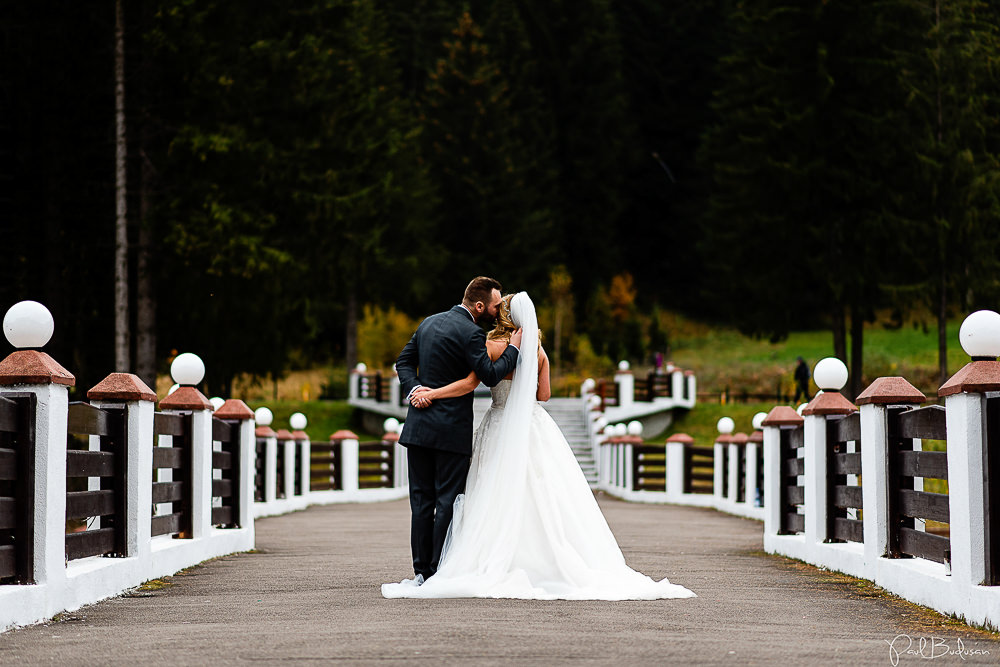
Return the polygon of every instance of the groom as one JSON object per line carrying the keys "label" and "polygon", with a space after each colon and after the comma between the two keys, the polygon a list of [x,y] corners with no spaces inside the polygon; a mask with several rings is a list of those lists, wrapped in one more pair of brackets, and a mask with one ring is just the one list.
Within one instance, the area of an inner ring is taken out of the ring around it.
{"label": "groom", "polygon": [[[462,396],[434,401],[429,407],[409,410],[398,442],[407,447],[411,516],[411,545],[415,575],[418,584],[436,572],[457,496],[464,491],[472,453],[473,417],[473,392]],[[520,329],[513,334],[510,344],[494,363],[486,352],[486,337],[481,325],[495,321],[501,300],[501,284],[492,278],[476,277],[467,286],[462,303],[424,320],[398,357],[396,369],[402,390],[409,400],[419,387],[437,388],[465,378],[473,371],[485,385],[492,387],[514,370],[521,340]]]}

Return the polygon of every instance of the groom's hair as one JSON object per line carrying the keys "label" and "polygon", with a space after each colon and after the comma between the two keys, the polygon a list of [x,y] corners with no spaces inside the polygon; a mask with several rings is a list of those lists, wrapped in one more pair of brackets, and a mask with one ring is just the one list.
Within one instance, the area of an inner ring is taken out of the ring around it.
{"label": "groom's hair", "polygon": [[480,276],[473,279],[466,287],[463,300],[463,304],[471,308],[477,302],[481,302],[488,305],[494,289],[502,292],[502,286],[497,280],[484,276]]}

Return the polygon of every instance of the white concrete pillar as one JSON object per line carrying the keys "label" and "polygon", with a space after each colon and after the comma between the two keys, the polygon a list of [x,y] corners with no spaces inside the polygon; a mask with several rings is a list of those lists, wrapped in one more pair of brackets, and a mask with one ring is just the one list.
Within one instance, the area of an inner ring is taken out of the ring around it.
{"label": "white concrete pillar", "polygon": [[808,543],[822,543],[828,538],[827,529],[828,507],[826,416],[817,414],[805,415],[804,432],[804,484],[805,528],[804,533]]}
{"label": "white concrete pillar", "polygon": [[276,434],[265,437],[265,474],[264,497],[265,503],[272,504],[277,500],[277,472],[278,450]]}
{"label": "white concrete pillar", "polygon": [[279,429],[276,436],[278,443],[278,456],[282,456],[282,461],[283,477],[282,482],[283,486],[282,491],[285,499],[289,500],[295,497],[294,491],[296,476],[300,474],[296,468],[295,459],[297,445],[291,433],[285,429]]}
{"label": "white concrete pillar", "polygon": [[714,445],[713,466],[713,494],[717,502],[722,502],[724,497],[724,489],[729,488],[723,486],[728,482],[724,478],[724,458],[727,454],[728,442],[715,441]]}
{"label": "white concrete pillar", "polygon": [[156,395],[141,379],[134,375],[125,373],[113,373],[87,392],[87,396],[95,407],[102,407],[109,404],[124,404],[126,417],[125,431],[127,464],[126,473],[126,549],[129,556],[144,560],[149,558],[151,537],[152,502],[153,428]]}
{"label": "white concrete pillar", "polygon": [[746,495],[745,500],[748,506],[753,507],[760,507],[759,499],[761,490],[757,488],[758,464],[758,455],[759,447],[763,444],[749,439],[745,451],[746,460],[745,477],[745,491]]}
{"label": "white concrete pillar", "polygon": [[331,441],[339,441],[341,449],[340,461],[341,465],[340,477],[343,490],[351,492],[359,490],[359,443],[358,436],[349,430],[340,430],[331,435]]}
{"label": "white concrete pillar", "polygon": [[777,535],[781,528],[781,514],[784,509],[781,505],[781,486],[782,482],[781,459],[781,442],[782,432],[799,428],[803,423],[803,419],[793,408],[786,406],[777,406],[771,410],[762,422],[764,446],[764,527],[765,535]]}
{"label": "white concrete pillar", "polygon": [[634,377],[630,370],[619,370],[615,375],[615,381],[618,391],[618,401],[620,407],[626,407],[631,406],[634,402]]}
{"label": "white concrete pillar", "polygon": [[679,369],[675,369],[670,373],[671,389],[671,397],[675,404],[682,404],[684,401],[684,396],[685,376],[683,371]]}
{"label": "white concrete pillar", "polygon": [[975,585],[983,583],[986,574],[985,557],[986,552],[985,537],[988,533],[985,521],[986,491],[984,487],[984,448],[986,441],[986,421],[985,396],[980,393],[954,393],[945,399],[947,431],[948,438],[947,445],[950,535],[952,556],[952,577],[954,581]]}
{"label": "white concrete pillar", "polygon": [[669,498],[679,500],[683,495],[685,487],[685,448],[694,442],[688,434],[679,433],[668,437],[666,444],[666,492]]}
{"label": "white concrete pillar", "polygon": [[888,406],[904,404],[918,405],[926,399],[923,394],[902,377],[882,377],[877,379],[856,399],[860,410],[864,557],[866,576],[873,579],[877,576],[878,559],[888,554],[889,538],[889,507]]}
{"label": "white concrete pillar", "polygon": [[738,501],[739,467],[740,445],[734,442],[730,442],[725,448],[724,455],[727,455],[729,460],[728,467],[728,478],[725,482],[728,488],[727,496],[730,504],[736,504]]}

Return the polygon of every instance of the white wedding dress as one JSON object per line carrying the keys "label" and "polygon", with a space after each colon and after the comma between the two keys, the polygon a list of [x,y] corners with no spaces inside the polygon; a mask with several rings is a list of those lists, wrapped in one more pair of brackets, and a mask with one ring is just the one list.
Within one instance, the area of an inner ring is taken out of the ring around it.
{"label": "white wedding dress", "polygon": [[456,500],[454,516],[437,573],[419,586],[411,580],[381,586],[385,598],[451,598],[588,599],[611,600],[695,597],[694,593],[665,579],[658,581],[629,568],[572,451],[556,423],[536,401],[538,332],[534,306],[526,293],[518,293],[511,301],[512,320],[523,329],[522,346],[513,380],[502,380],[492,391],[493,403],[475,434],[472,460],[465,493]]}

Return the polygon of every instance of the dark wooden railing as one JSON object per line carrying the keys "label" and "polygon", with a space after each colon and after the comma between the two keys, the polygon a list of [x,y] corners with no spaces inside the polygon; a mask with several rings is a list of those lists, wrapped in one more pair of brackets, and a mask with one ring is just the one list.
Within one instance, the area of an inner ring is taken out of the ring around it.
{"label": "dark wooden railing", "polygon": [[385,441],[359,442],[359,465],[358,469],[359,481],[359,488],[384,488],[393,486],[394,443]]}
{"label": "dark wooden railing", "polygon": [[595,393],[600,397],[601,401],[600,409],[603,411],[610,406],[619,406],[618,386],[616,382],[601,379],[596,382]]}
{"label": "dark wooden railing", "polygon": [[36,397],[32,394],[6,392],[0,399],[0,584],[34,584],[33,564],[34,514],[34,429]]}
{"label": "dark wooden railing", "polygon": [[[96,490],[68,490],[66,496],[66,518],[68,526],[87,527],[87,523],[99,521],[100,526],[67,533],[65,540],[66,559],[71,560],[98,555],[127,556],[126,518],[127,512],[126,472],[127,468],[127,446],[125,434],[126,413],[123,407],[97,408],[85,402],[69,403],[67,432],[71,436],[67,446],[67,490],[74,487],[68,480],[81,479],[85,488],[90,478],[98,478],[100,488]],[[89,436],[98,436],[100,449],[93,451],[89,449]],[[71,437],[75,436],[88,436],[82,441]],[[87,448],[77,450],[74,445]]]}
{"label": "dark wooden railing", "polygon": [[986,399],[986,434],[989,445],[986,449],[986,486],[985,521],[987,533],[985,543],[987,551],[985,561],[986,570],[985,585],[1000,585],[1000,396]]}
{"label": "dark wooden railing", "polygon": [[745,443],[739,445],[738,450],[737,490],[737,502],[747,502],[746,483],[747,455],[747,449]]}
{"label": "dark wooden railing", "polygon": [[281,439],[277,440],[276,456],[275,479],[275,496],[278,500],[286,498],[285,481],[286,472],[285,467],[285,448],[289,441]]}
{"label": "dark wooden railing", "polygon": [[341,447],[339,440],[331,442],[315,442],[311,444],[310,479],[310,490],[342,490],[340,461]]}
{"label": "dark wooden railing", "polygon": [[796,428],[780,430],[779,461],[781,474],[779,506],[780,510],[780,534],[788,534],[804,531],[804,516],[798,513],[797,508],[804,504],[804,487],[799,484],[797,477],[804,473],[804,461],[798,450],[804,446],[804,430],[801,426]]}
{"label": "dark wooden railing", "polygon": [[[828,421],[826,435],[828,453],[827,458],[827,533],[829,541],[842,541],[863,542],[863,524],[860,513],[863,508],[861,485],[848,483],[848,475],[861,475],[861,436],[860,413],[854,413],[842,418]],[[848,452],[847,444],[852,441],[856,443],[855,452]],[[858,518],[849,518],[852,509]]]}
{"label": "dark wooden railing", "polygon": [[712,494],[714,490],[714,457],[715,453],[714,446],[697,446],[688,444],[684,448],[684,493],[699,493]]}
{"label": "dark wooden railing", "polygon": [[213,438],[212,466],[213,470],[212,493],[213,499],[212,524],[219,527],[232,528],[239,527],[239,504],[242,491],[240,487],[240,442],[239,437],[240,421],[228,421],[212,418]]}
{"label": "dark wooden railing", "polygon": [[672,376],[668,374],[652,371],[644,378],[636,380],[634,391],[634,400],[648,402],[658,397],[670,397],[672,394]]}
{"label": "dark wooden railing", "polygon": [[727,440],[722,443],[721,451],[722,461],[721,485],[722,487],[720,491],[722,497],[729,498],[730,492],[729,476],[730,474],[730,464],[729,447],[730,441]]}
{"label": "dark wooden railing", "polygon": [[912,438],[947,441],[945,407],[933,405],[926,407],[908,410],[904,408],[890,408],[888,421],[889,471],[888,479],[889,555],[893,557],[908,555],[940,562],[950,561],[950,539],[946,536],[916,529],[914,519],[922,519],[949,524],[949,495],[915,490],[914,478],[948,480],[947,453],[937,451],[913,451]]}
{"label": "dark wooden railing", "polygon": [[[192,414],[180,414],[154,413],[152,501],[154,505],[170,504],[169,512],[153,515],[151,522],[151,536],[171,534],[184,538],[191,537],[192,525],[192,504],[193,492],[191,478],[194,454],[192,444]],[[161,481],[161,470],[170,470],[170,480]],[[170,436],[170,446],[161,446],[161,436]]]}
{"label": "dark wooden railing", "polygon": [[255,442],[255,459],[254,482],[254,502],[265,502],[266,472],[266,438],[256,437]]}
{"label": "dark wooden railing", "polygon": [[302,487],[303,476],[301,471],[303,470],[302,466],[304,465],[302,453],[302,444],[298,441],[291,441],[290,446],[294,447],[294,455],[293,494],[300,497],[304,491]]}
{"label": "dark wooden railing", "polygon": [[633,489],[666,492],[666,448],[662,445],[633,444],[632,451]]}

